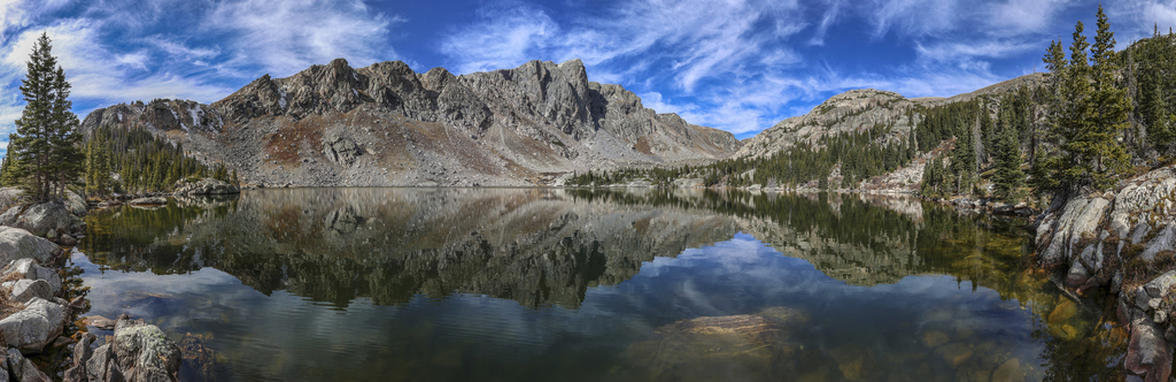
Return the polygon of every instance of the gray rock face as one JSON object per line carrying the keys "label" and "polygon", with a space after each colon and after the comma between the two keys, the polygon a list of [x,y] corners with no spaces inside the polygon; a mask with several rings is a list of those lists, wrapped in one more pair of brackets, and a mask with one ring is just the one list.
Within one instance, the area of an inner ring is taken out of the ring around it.
{"label": "gray rock face", "polygon": [[11,300],[20,303],[26,303],[34,298],[51,299],[56,292],[49,283],[48,281],[39,279],[35,280],[24,279],[12,282],[11,291]]}
{"label": "gray rock face", "polygon": [[824,137],[870,129],[881,123],[893,122],[896,141],[907,134],[920,122],[918,114],[908,114],[917,104],[896,93],[871,89],[861,89],[846,92],[828,99],[808,114],[784,120],[748,140],[734,156],[739,157],[759,157],[770,156],[782,150],[790,148],[801,142],[814,142]]}
{"label": "gray rock face", "polygon": [[62,332],[66,320],[64,307],[51,301],[39,298],[33,298],[24,309],[0,320],[0,334],[9,346],[19,347],[23,351],[39,352]]}
{"label": "gray rock face", "polygon": [[5,365],[8,373],[4,373],[5,381],[10,375],[14,381],[23,382],[27,381],[36,382],[48,382],[52,380],[35,366],[32,361],[24,357],[19,350],[10,347],[5,355]]}
{"label": "gray rock face", "polygon": [[48,240],[34,235],[23,229],[10,227],[0,227],[0,264],[5,264],[22,259],[32,259],[38,262],[47,262],[54,258],[62,249]]}
{"label": "gray rock face", "polygon": [[85,382],[91,380],[86,371],[87,361],[93,358],[94,352],[93,346],[97,338],[92,334],[87,333],[74,345],[71,365],[67,368],[62,379],[67,382]]}
{"label": "gray rock face", "polygon": [[180,348],[157,327],[138,320],[120,318],[114,328],[115,333],[110,342],[94,348],[97,339],[91,335],[84,336],[74,347],[72,365],[65,373],[65,381],[149,381],[177,381],[182,356]]}
{"label": "gray rock face", "polygon": [[6,279],[27,280],[43,280],[47,282],[53,295],[62,288],[62,281],[60,276],[55,270],[38,265],[32,258],[24,258],[15,261],[5,268],[3,272]]}
{"label": "gray rock face", "polygon": [[181,361],[181,355],[179,347],[171,340],[156,326],[147,324],[140,320],[120,319],[116,324],[112,350],[122,375],[129,381],[161,381],[176,380]]}
{"label": "gray rock face", "polygon": [[174,190],[174,195],[181,196],[197,196],[228,195],[240,193],[240,189],[235,185],[212,178],[204,178],[195,181],[183,180],[177,181]]}
{"label": "gray rock face", "polygon": [[62,234],[80,232],[84,226],[81,219],[70,211],[63,202],[47,202],[29,206],[20,211],[18,207],[10,208],[7,212],[0,216],[0,225],[4,225],[23,229],[37,236],[57,236],[54,234]]}
{"label": "gray rock face", "polygon": [[1154,260],[1157,254],[1166,251],[1171,251],[1176,248],[1176,225],[1169,225],[1164,227],[1147,245],[1145,249],[1139,256],[1141,258],[1150,262]]}
{"label": "gray rock face", "polygon": [[[85,365],[84,373],[89,381],[124,381],[125,379],[119,368],[118,363],[112,351],[113,344],[105,344],[94,350],[88,359],[78,359],[79,355],[85,356],[85,353],[75,353],[74,365]],[[74,374],[82,374],[75,371]]]}
{"label": "gray rock face", "polygon": [[181,144],[199,159],[233,166],[246,183],[269,185],[323,186],[438,185],[516,185],[549,184],[557,174],[594,169],[700,162],[727,157],[741,145],[730,133],[690,124],[673,114],[659,114],[644,107],[637,96],[619,86],[589,82],[584,66],[578,59],[560,64],[533,61],[514,69],[456,76],[440,68],[417,74],[402,62],[384,62],[356,70],[340,59],[279,79],[263,76],[222,100],[207,106],[185,101],[165,101],[120,105],[94,111],[82,124],[85,131],[100,127],[141,127]]}
{"label": "gray rock face", "polygon": [[1050,221],[1051,223],[1045,228],[1053,234],[1043,242],[1041,227],[1039,229],[1038,246],[1045,246],[1039,250],[1039,260],[1046,265],[1052,265],[1070,261],[1073,256],[1074,248],[1082,239],[1094,239],[1095,233],[1110,202],[1105,199],[1096,197],[1097,198],[1080,198],[1072,200],[1066,204],[1059,217]]}
{"label": "gray rock face", "polygon": [[[1161,275],[1130,274],[1123,264],[1139,261],[1156,264],[1163,256],[1172,256],[1176,250],[1176,166],[1167,166],[1124,181],[1112,196],[1110,192],[1099,196],[1075,198],[1064,202],[1058,201],[1040,221],[1036,238],[1039,260],[1046,266],[1069,264],[1066,280],[1066,287],[1080,289],[1109,283],[1111,292],[1119,294],[1119,311],[1129,323],[1130,338],[1124,364],[1128,371],[1149,381],[1166,381],[1170,378],[1176,329],[1172,317],[1176,317],[1176,271],[1171,270]],[[1142,282],[1141,277],[1149,277],[1143,285],[1133,288],[1123,289],[1129,278],[1132,283]]]}

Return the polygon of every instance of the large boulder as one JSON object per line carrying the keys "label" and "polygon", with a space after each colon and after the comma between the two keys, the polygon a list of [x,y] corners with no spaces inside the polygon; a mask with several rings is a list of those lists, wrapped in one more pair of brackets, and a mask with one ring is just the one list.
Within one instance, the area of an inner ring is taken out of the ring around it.
{"label": "large boulder", "polygon": [[0,264],[8,264],[19,259],[32,259],[42,263],[51,261],[62,250],[57,245],[44,238],[36,236],[24,229],[0,226]]}
{"label": "large boulder", "polygon": [[109,342],[96,347],[98,338],[89,334],[83,336],[73,348],[73,358],[69,368],[65,371],[63,379],[70,382],[97,381],[152,381],[177,381],[182,359],[181,349],[156,326],[145,323],[141,320],[131,320],[123,316],[115,325],[113,337],[107,337]]}
{"label": "large boulder", "polygon": [[1040,260],[1043,265],[1050,266],[1067,263],[1073,258],[1075,248],[1083,239],[1095,239],[1096,232],[1110,202],[1100,197],[1092,198],[1079,198],[1071,200],[1066,204],[1061,213],[1056,219],[1047,218],[1047,224],[1039,227],[1038,238],[1038,245],[1044,247],[1040,252]]}
{"label": "large boulder", "polygon": [[202,196],[225,195],[239,194],[240,190],[238,186],[226,182],[211,178],[204,178],[198,180],[180,179],[175,185],[174,190],[174,195],[183,196]]}
{"label": "large boulder", "polygon": [[62,305],[40,298],[33,298],[22,310],[0,320],[0,335],[8,346],[17,347],[24,351],[39,352],[61,334],[66,320],[65,309]]}
{"label": "large boulder", "polygon": [[21,208],[21,206],[13,207],[0,216],[0,225],[10,226],[24,229],[37,236],[47,237],[51,239],[59,234],[68,234],[82,231],[83,225],[82,220],[68,209],[64,203],[57,201],[52,201]]}
{"label": "large boulder", "polygon": [[56,292],[48,281],[40,279],[33,280],[23,279],[11,283],[11,294],[10,301],[21,303],[28,302],[34,298],[51,299]]}
{"label": "large boulder", "polygon": [[141,320],[120,319],[116,324],[114,332],[113,352],[118,362],[119,367],[127,381],[159,381],[176,380],[182,357],[180,348],[155,325],[146,324]]}
{"label": "large boulder", "polygon": [[3,272],[5,279],[12,280],[45,280],[54,294],[62,288],[62,280],[58,272],[53,269],[41,266],[36,262],[29,258],[25,258],[16,261],[4,268]]}

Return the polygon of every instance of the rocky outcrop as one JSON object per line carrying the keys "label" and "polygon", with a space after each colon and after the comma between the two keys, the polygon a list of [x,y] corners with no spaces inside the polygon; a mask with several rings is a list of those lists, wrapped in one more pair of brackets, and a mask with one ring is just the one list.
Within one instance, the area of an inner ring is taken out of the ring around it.
{"label": "rocky outcrop", "polygon": [[146,324],[141,320],[133,320],[124,317],[119,319],[114,328],[114,336],[110,342],[97,346],[99,341],[92,335],[84,336],[74,347],[71,367],[66,371],[64,380],[97,382],[102,381],[177,381],[181,360],[180,348],[155,325]]}
{"label": "rocky outcrop", "polygon": [[861,89],[846,92],[832,97],[816,107],[810,113],[782,121],[747,140],[734,157],[759,157],[770,156],[802,142],[815,142],[822,138],[863,131],[878,126],[892,126],[890,138],[899,143],[921,120],[921,114],[912,113],[917,104],[896,93],[871,89]]}
{"label": "rocky outcrop", "polygon": [[179,196],[209,196],[230,195],[240,193],[240,189],[235,185],[226,182],[211,178],[202,178],[204,179],[194,180],[183,179],[177,182],[174,187],[174,195]]}
{"label": "rocky outcrop", "polygon": [[69,245],[76,243],[76,237],[81,234],[85,225],[78,215],[75,215],[65,203],[60,201],[52,201],[31,205],[19,205],[12,207],[0,215],[0,226],[8,226],[23,229],[34,235],[41,236],[57,243]]}
{"label": "rocky outcrop", "polygon": [[1170,316],[1176,309],[1176,297],[1171,288],[1176,282],[1176,271],[1170,271],[1137,288],[1124,292],[1132,302],[1127,308],[1130,321],[1130,337],[1124,365],[1127,370],[1137,375],[1144,376],[1146,381],[1168,381],[1171,373],[1173,352],[1170,342],[1176,341],[1176,328],[1169,324]]}
{"label": "rocky outcrop", "polygon": [[82,124],[85,131],[101,128],[144,128],[162,138],[182,144],[189,154],[209,163],[222,163],[236,169],[245,183],[273,186],[515,185],[550,184],[561,174],[592,169],[691,163],[729,157],[741,144],[729,133],[690,124],[674,114],[659,114],[644,107],[637,95],[617,85],[590,82],[584,66],[578,59],[560,64],[533,61],[514,69],[456,76],[440,67],[418,74],[402,62],[384,62],[356,69],[340,58],[325,65],[317,65],[287,78],[261,77],[226,98],[206,106],[188,101],[160,101],[114,106],[93,111]]}
{"label": "rocky outcrop", "polygon": [[1084,195],[1057,202],[1039,219],[1036,233],[1037,259],[1044,266],[1065,272],[1065,287],[1081,291],[1092,288],[1105,287],[1118,294],[1120,319],[1129,326],[1130,337],[1125,364],[1127,370],[1150,381],[1167,381],[1170,376],[1173,352],[1172,344],[1176,342],[1176,327],[1172,326],[1171,314],[1176,310],[1176,296],[1171,289],[1176,282],[1176,270],[1158,275],[1149,273],[1157,269],[1166,270],[1176,263],[1176,216],[1176,167],[1168,166],[1122,182],[1116,191],[1098,195]]}

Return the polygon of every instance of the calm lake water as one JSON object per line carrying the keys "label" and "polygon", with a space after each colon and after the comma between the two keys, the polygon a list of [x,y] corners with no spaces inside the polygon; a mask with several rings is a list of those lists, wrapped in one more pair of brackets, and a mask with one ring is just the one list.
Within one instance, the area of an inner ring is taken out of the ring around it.
{"label": "calm lake water", "polygon": [[1021,221],[969,216],[909,200],[840,195],[774,195],[644,192],[635,193],[492,189],[289,189],[249,191],[230,201],[176,204],[154,210],[126,207],[94,213],[87,218],[89,234],[74,256],[94,307],[89,313],[113,318],[125,312],[158,325],[189,349],[206,349],[185,359],[184,378],[218,380],[702,381],[721,380],[961,380],[1118,379],[1125,333],[1101,318],[1109,316],[1098,298],[1076,302],[1060,295],[1045,274],[1032,271],[1025,260],[1030,238]]}

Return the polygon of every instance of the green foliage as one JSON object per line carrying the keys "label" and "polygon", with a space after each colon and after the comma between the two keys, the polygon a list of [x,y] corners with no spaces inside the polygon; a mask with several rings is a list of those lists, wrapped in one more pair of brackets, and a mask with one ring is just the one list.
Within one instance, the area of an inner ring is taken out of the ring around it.
{"label": "green foliage", "polygon": [[[1100,7],[1097,16],[1098,29],[1093,47],[1088,43],[1083,31],[1083,24],[1078,21],[1073,36],[1069,64],[1063,67],[1054,67],[1055,71],[1051,75],[1060,78],[1059,97],[1051,134],[1058,142],[1056,148],[1045,162],[1046,167],[1037,170],[1038,176],[1044,178],[1037,183],[1047,191],[1068,193],[1111,188],[1118,176],[1127,170],[1129,156],[1120,139],[1122,132],[1127,126],[1127,119],[1130,108],[1125,89],[1116,83],[1115,76],[1119,69],[1114,59],[1114,39],[1105,15]],[[1090,47],[1091,56],[1087,57],[1087,47]]]}
{"label": "green foliage", "polygon": [[[94,196],[103,196],[111,192],[123,192],[128,193],[170,191],[177,180],[193,177],[201,178],[212,171],[195,159],[185,155],[182,146],[171,144],[140,128],[121,128],[99,127],[90,132],[86,143],[87,151],[87,193]],[[218,171],[227,182],[230,178],[223,165],[218,165]],[[113,179],[117,175],[117,181]]]}
{"label": "green foliage", "polygon": [[994,180],[996,198],[1011,202],[1018,200],[1021,196],[1020,189],[1024,183],[1025,173],[1021,170],[1022,156],[1018,135],[1015,128],[1011,126],[1006,126],[1000,131],[995,149],[996,169]]}
{"label": "green foliage", "polygon": [[112,171],[111,155],[108,150],[108,146],[105,134],[97,134],[94,138],[87,141],[85,147],[85,194],[92,196],[104,196],[108,195],[114,191],[114,183],[111,175]]}
{"label": "green foliage", "polygon": [[11,135],[7,156],[11,158],[3,167],[3,178],[6,184],[18,184],[30,192],[34,200],[42,201],[62,197],[67,186],[77,182],[82,163],[82,155],[78,147],[81,137],[78,131],[79,121],[71,111],[72,103],[69,99],[70,85],[52,53],[51,41],[44,32],[34,45],[34,50],[27,64],[27,75],[20,88],[26,104],[20,119],[16,120],[17,131]]}
{"label": "green foliage", "polygon": [[743,158],[723,160],[701,167],[685,166],[673,168],[629,169],[576,174],[567,184],[582,186],[594,185],[599,186],[622,183],[637,179],[645,179],[655,185],[666,186],[675,179],[692,177],[701,179],[705,186],[723,185],[736,187],[757,184],[765,186],[814,186],[825,188],[829,186],[828,181],[834,169],[839,169],[841,180],[835,187],[854,187],[863,180],[895,170],[911,160],[915,152],[911,141],[896,138],[890,134],[891,127],[876,126],[863,131],[822,138],[813,143],[801,142],[789,149],[783,150],[770,157],[751,159]]}

